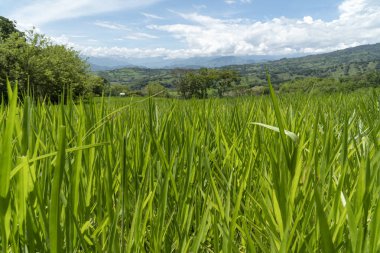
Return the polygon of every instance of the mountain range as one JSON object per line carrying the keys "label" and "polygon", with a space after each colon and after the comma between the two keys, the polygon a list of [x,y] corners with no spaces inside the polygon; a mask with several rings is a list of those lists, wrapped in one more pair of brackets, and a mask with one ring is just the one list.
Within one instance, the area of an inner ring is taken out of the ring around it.
{"label": "mountain range", "polygon": [[84,57],[90,65],[93,71],[97,71],[117,69],[128,67],[137,67],[144,68],[165,69],[182,68],[193,69],[197,69],[202,67],[213,68],[221,67],[231,65],[239,65],[257,63],[279,59],[282,57],[278,56],[254,55],[252,56],[225,56],[203,57],[197,57],[182,59],[169,59],[160,57],[148,58],[139,58],[109,57]]}

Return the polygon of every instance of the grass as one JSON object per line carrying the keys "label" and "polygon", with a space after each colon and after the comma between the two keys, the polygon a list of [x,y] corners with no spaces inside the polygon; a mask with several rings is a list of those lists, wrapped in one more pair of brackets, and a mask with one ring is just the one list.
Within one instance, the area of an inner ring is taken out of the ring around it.
{"label": "grass", "polygon": [[0,184],[0,225],[1,229],[0,250],[4,252],[333,252],[380,252],[380,147],[380,102],[378,90],[341,95],[317,95],[308,97],[301,95],[285,95],[278,98],[272,90],[270,97],[198,100],[140,99],[111,99],[55,105],[34,103],[27,97],[17,105],[17,87],[11,93],[9,104],[0,103]]}

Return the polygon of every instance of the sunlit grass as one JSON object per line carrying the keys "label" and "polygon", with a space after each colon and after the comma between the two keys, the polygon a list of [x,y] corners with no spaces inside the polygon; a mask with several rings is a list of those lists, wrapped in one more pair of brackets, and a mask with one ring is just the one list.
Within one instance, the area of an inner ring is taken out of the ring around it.
{"label": "sunlit grass", "polygon": [[300,95],[276,97],[272,89],[271,97],[195,100],[146,99],[142,98],[111,100],[107,98],[95,101],[50,105],[34,103],[28,97],[18,104],[14,89],[8,105],[0,104],[0,222],[1,232],[0,249],[4,252],[280,252],[380,252],[380,174],[380,100],[377,91],[344,95],[304,96]]}

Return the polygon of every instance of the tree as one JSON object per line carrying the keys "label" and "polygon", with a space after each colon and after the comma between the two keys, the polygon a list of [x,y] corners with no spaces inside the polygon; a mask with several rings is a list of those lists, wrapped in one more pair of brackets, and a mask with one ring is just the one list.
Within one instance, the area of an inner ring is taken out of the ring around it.
{"label": "tree", "polygon": [[221,70],[217,72],[216,82],[214,82],[214,86],[213,87],[217,90],[219,97],[222,97],[227,90],[234,85],[238,85],[239,84],[241,79],[237,72],[233,70]]}
{"label": "tree", "polygon": [[189,98],[193,97],[200,98],[208,98],[208,89],[213,88],[217,90],[219,96],[222,97],[227,90],[233,85],[237,85],[240,81],[240,77],[236,71],[230,70],[221,70],[203,68],[197,71],[188,71],[178,75],[175,83],[178,91],[181,96],[185,98]]}
{"label": "tree", "polygon": [[21,91],[27,86],[28,74],[28,67],[29,63],[27,55],[28,55],[31,49],[26,42],[25,38],[19,36],[15,33],[12,33],[8,38],[0,43],[0,93],[6,97],[7,94],[6,89],[6,80],[7,78],[12,81],[18,81],[19,85],[19,90]]}
{"label": "tree", "polygon": [[12,21],[2,16],[0,16],[0,41],[2,41],[10,37],[11,34],[16,33],[20,35],[22,34],[20,31],[16,29],[16,22],[14,21]]}
{"label": "tree", "polygon": [[144,95],[150,95],[148,96],[155,95],[162,97],[166,97],[169,95],[168,92],[165,87],[158,82],[156,81],[151,81],[144,87],[143,91]]}
{"label": "tree", "polygon": [[81,59],[78,52],[70,48],[60,45],[56,45],[51,42],[44,36],[31,31],[21,36],[17,33],[12,33],[0,43],[0,95],[7,96],[5,85],[7,77],[11,81],[17,81],[19,85],[19,89],[20,93],[25,93],[29,87],[35,98],[46,98],[53,102],[57,102],[60,95],[66,90],[70,90],[74,98],[89,95],[94,93],[101,94],[104,84],[103,79],[96,77],[90,73],[88,64]]}
{"label": "tree", "polygon": [[182,75],[176,80],[175,84],[179,93],[182,97],[187,99],[190,98],[194,97],[199,98],[205,98],[206,96],[204,86],[205,86],[202,79],[199,74],[196,73],[192,71],[189,71]]}
{"label": "tree", "polygon": [[129,90],[127,86],[126,85],[118,84],[110,84],[112,85],[108,86],[106,94],[112,96],[119,96],[121,92],[122,93],[128,94],[129,92]]}
{"label": "tree", "polygon": [[79,57],[78,53],[71,49],[68,49],[60,45],[55,45],[47,44],[41,52],[30,59],[30,66],[29,79],[30,85],[34,91],[34,94],[39,97],[48,97],[51,101],[56,102],[64,90],[71,90],[75,99],[76,98],[85,95],[91,92],[90,86],[92,77],[89,73],[87,64]]}
{"label": "tree", "polygon": [[88,84],[87,84],[91,91],[93,95],[102,96],[107,87],[109,87],[110,83],[110,82],[102,77],[94,75],[91,75],[88,81]]}

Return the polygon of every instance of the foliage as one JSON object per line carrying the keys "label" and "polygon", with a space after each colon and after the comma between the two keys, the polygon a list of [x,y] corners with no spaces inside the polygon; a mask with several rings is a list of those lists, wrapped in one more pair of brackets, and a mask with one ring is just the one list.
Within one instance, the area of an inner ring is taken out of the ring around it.
{"label": "foliage", "polygon": [[169,94],[166,88],[158,82],[150,82],[144,87],[143,91],[144,95],[152,96],[153,95],[161,97],[168,97],[169,95]]}
{"label": "foliage", "polygon": [[17,81],[19,85],[19,92],[24,93],[31,91],[35,98],[45,99],[46,98],[53,102],[57,102],[59,97],[64,90],[70,90],[75,98],[93,93],[101,94],[101,90],[104,85],[103,80],[92,75],[89,71],[88,66],[79,56],[78,52],[64,46],[53,44],[44,36],[31,31],[22,36],[18,33],[11,33],[5,40],[0,43],[0,94],[6,97],[6,79]]}
{"label": "foliage", "polygon": [[105,99],[54,106],[37,102],[33,104],[27,96],[17,105],[17,87],[10,91],[9,105],[0,104],[0,160],[0,251],[5,252],[277,252],[380,252],[380,173],[380,148],[379,91],[333,95],[303,96],[299,94],[284,95],[277,99],[271,87],[271,97],[238,98],[199,100],[125,99]]}
{"label": "foliage", "polygon": [[240,77],[238,73],[236,71],[226,69],[228,70],[220,70],[216,72],[217,79],[215,81],[213,87],[217,90],[219,97],[223,97],[224,93],[230,88],[234,85],[238,85],[240,82]]}
{"label": "foliage", "polygon": [[111,84],[106,88],[106,92],[105,93],[109,96],[120,96],[120,93],[123,93],[128,94],[130,90],[129,90],[127,86],[120,84]]}
{"label": "foliage", "polygon": [[226,93],[226,96],[231,97],[251,96],[256,96],[267,95],[269,94],[269,90],[268,86],[256,86],[252,87],[241,85],[239,85],[230,90]]}
{"label": "foliage", "polygon": [[197,73],[193,71],[189,71],[182,75],[177,79],[175,80],[175,84],[177,88],[178,93],[184,98],[190,98],[194,97],[199,98],[207,98],[207,84],[208,84],[205,80],[205,75],[204,77],[201,73]]}
{"label": "foliage", "polygon": [[86,84],[85,84],[87,88],[86,91],[87,93],[91,92],[93,96],[94,95],[97,96],[101,96],[110,84],[109,83],[107,80],[99,76],[95,75],[89,75],[86,81]]}
{"label": "foliage", "polygon": [[1,42],[8,38],[13,34],[15,33],[21,36],[24,34],[17,30],[15,21],[12,21],[4,17],[0,16],[0,42]]}
{"label": "foliage", "polygon": [[295,80],[284,83],[280,87],[280,92],[304,92],[321,93],[344,92],[350,92],[361,88],[376,87],[380,87],[380,71],[374,71],[368,73],[355,76],[336,79],[334,78],[317,78],[313,77],[307,78],[299,78]]}
{"label": "foliage", "polygon": [[120,84],[127,86],[131,90],[143,90],[146,85],[150,82],[158,82],[162,85],[167,88],[174,88],[173,83],[173,76],[172,74],[173,70],[165,69],[154,69],[140,68],[134,67],[136,68],[125,68],[106,71],[99,71],[95,73],[99,75],[106,79],[111,83]]}
{"label": "foliage", "polygon": [[217,90],[219,97],[222,97],[226,91],[234,85],[236,85],[240,82],[240,78],[237,72],[231,70],[227,70],[209,69],[203,68],[196,71],[185,71],[177,78],[175,83],[178,91],[180,95],[184,98],[189,98],[193,97],[200,98],[208,98],[208,90],[212,88]]}

